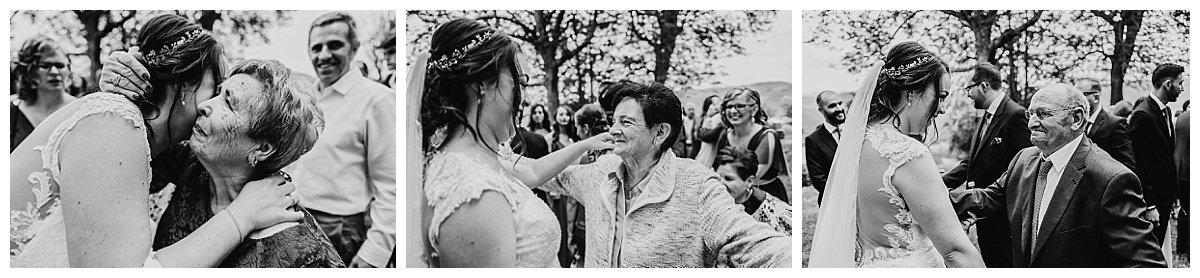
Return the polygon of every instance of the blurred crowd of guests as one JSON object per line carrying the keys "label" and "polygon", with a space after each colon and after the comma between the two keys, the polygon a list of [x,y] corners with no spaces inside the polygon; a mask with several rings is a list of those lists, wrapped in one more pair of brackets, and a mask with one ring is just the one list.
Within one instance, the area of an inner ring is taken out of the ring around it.
{"label": "blurred crowd of guests", "polygon": [[[683,128],[670,150],[675,156],[694,160],[713,169],[735,201],[744,207],[746,213],[784,233],[791,235],[791,194],[785,186],[782,177],[789,176],[788,159],[781,142],[785,135],[778,127],[773,128],[762,105],[760,93],[747,87],[738,87],[719,95],[711,95],[702,99],[701,103],[684,103]],[[539,158],[586,138],[609,131],[616,105],[613,99],[622,86],[637,85],[628,81],[602,83],[598,101],[591,103],[581,103],[573,107],[564,104],[551,111],[544,103],[521,103],[517,133],[511,142],[514,152],[526,157]],[[571,197],[534,189],[535,194],[547,203],[558,218],[563,236],[560,247],[559,260],[563,267],[582,267],[586,246],[585,240],[587,231],[583,207]],[[594,151],[580,158],[579,164],[590,164],[608,151]]]}

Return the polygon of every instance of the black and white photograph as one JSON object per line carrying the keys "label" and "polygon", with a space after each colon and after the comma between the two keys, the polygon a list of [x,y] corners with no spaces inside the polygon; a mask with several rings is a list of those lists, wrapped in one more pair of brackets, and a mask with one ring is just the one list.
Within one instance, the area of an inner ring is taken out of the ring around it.
{"label": "black and white photograph", "polygon": [[406,16],[406,131],[406,267],[668,268],[755,267],[792,267],[792,184],[791,11],[628,10],[436,11],[408,10]]}
{"label": "black and white photograph", "polygon": [[210,268],[381,268],[396,266],[396,142],[395,11],[85,10],[10,10],[10,266],[16,268]]}
{"label": "black and white photograph", "polygon": [[922,10],[839,11],[803,11],[801,115],[805,160],[801,190],[803,268],[920,267],[1054,268],[1190,267],[1189,159],[1190,10]]}

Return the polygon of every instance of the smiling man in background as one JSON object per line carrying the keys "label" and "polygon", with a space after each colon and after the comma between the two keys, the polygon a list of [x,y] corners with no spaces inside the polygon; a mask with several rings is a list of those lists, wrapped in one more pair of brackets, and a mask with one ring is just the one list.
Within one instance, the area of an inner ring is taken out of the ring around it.
{"label": "smiling man in background", "polygon": [[395,154],[396,106],[394,93],[383,85],[363,77],[359,71],[351,70],[352,61],[360,44],[357,37],[355,21],[348,13],[332,12],[318,17],[310,27],[308,53],[317,75],[319,92],[317,105],[322,110],[327,124],[325,130],[309,153],[292,165],[288,172],[305,181],[295,183],[302,198],[301,205],[312,213],[346,264],[352,267],[382,267],[386,265],[395,246],[395,223],[396,171]]}

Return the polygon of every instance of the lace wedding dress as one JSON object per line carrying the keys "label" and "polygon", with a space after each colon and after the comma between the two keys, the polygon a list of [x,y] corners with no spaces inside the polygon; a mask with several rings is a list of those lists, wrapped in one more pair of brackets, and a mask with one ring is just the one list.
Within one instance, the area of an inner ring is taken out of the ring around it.
{"label": "lace wedding dress", "polygon": [[897,169],[915,158],[930,155],[927,147],[916,140],[893,129],[875,125],[867,128],[865,139],[889,163],[879,183],[863,181],[858,184],[857,239],[855,253],[855,261],[858,267],[945,267],[945,263],[929,239],[923,232],[919,223],[915,221],[904,198],[892,183],[892,179]]}
{"label": "lace wedding dress", "polygon": [[[479,158],[457,152],[437,151],[427,157],[425,163],[423,189],[430,206],[433,210],[431,223],[428,232],[428,239],[433,249],[432,259],[437,260],[439,236],[442,224],[458,207],[480,198],[485,191],[498,192],[506,198],[513,215],[516,232],[516,267],[559,267],[557,255],[561,233],[557,219],[546,203],[536,197],[528,187],[504,170],[482,163]],[[501,163],[511,163],[517,158],[509,146],[503,144],[499,150]]]}
{"label": "lace wedding dress", "polygon": [[[42,165],[39,170],[22,173],[14,172],[10,174],[25,176],[30,184],[35,201],[22,207],[14,206],[10,212],[10,262],[12,267],[69,267],[66,232],[60,195],[60,158],[59,153],[63,140],[79,121],[89,116],[101,114],[111,114],[121,117],[138,130],[145,130],[144,120],[138,108],[122,96],[106,93],[94,93],[77,100],[79,108],[55,127],[46,140],[46,144],[37,146],[33,150],[40,153],[40,161],[10,161],[14,164],[21,163],[36,163]],[[148,142],[143,140],[146,153],[148,160],[151,154]],[[36,131],[26,140],[36,140]],[[150,168],[147,164],[146,169],[150,178]],[[147,197],[148,204],[153,202]]]}

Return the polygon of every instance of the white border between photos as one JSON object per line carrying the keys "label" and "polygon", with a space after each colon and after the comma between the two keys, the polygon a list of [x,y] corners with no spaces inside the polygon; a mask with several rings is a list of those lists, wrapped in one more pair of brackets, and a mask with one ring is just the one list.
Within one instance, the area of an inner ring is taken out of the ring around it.
{"label": "white border between photos", "polygon": [[[793,94],[802,87],[802,71],[803,11],[833,9],[923,9],[946,8],[971,9],[1029,9],[1072,10],[1084,7],[1118,9],[1196,9],[1196,1],[1131,2],[1110,0],[1058,2],[1030,0],[1009,0],[986,3],[969,3],[962,1],[899,1],[895,0],[843,1],[783,0],[718,1],[708,0],[684,1],[679,0],[657,1],[633,0],[576,1],[522,0],[503,1],[489,0],[428,1],[414,0],[346,0],[333,2],[303,1],[260,1],[214,0],[187,2],[139,0],[103,1],[62,0],[51,3],[8,0],[1,4],[10,15],[13,10],[85,8],[96,9],[210,9],[214,7],[229,9],[258,10],[290,9],[395,10],[400,21],[405,10],[434,9],[528,9],[548,8],[571,9],[722,9],[726,10],[769,9],[793,11],[792,52],[792,76]],[[7,259],[0,263],[0,276],[5,277],[86,275],[104,277],[211,277],[215,275],[257,276],[322,277],[333,275],[352,277],[567,277],[605,277],[614,275],[637,277],[722,277],[733,276],[784,277],[822,277],[840,275],[851,277],[884,276],[911,277],[1010,277],[1019,275],[1121,277],[1171,275],[1168,277],[1196,277],[1197,271],[1189,269],[1153,270],[1096,269],[1074,270],[929,270],[907,269],[880,270],[864,269],[801,269],[802,248],[799,238],[793,238],[793,269],[708,270],[688,269],[679,271],[660,269],[638,270],[616,269],[534,270],[406,269],[402,264],[399,269],[349,270],[275,270],[255,269],[221,270],[142,270],[9,269]],[[794,151],[791,158],[793,175],[799,175],[803,151]],[[792,115],[801,115],[800,98],[793,98]],[[1192,50],[1189,72],[1195,72],[1198,54]],[[406,127],[401,125],[396,145],[403,144]],[[401,84],[396,88],[404,88],[405,67],[401,66],[398,70]],[[0,164],[4,178],[9,176],[8,159]],[[397,234],[398,250],[404,250],[405,235]],[[396,160],[406,161],[404,148],[400,148]],[[8,35],[11,28],[6,20],[2,33]],[[398,196],[397,208],[405,206],[403,196]],[[4,112],[0,119],[7,125],[9,114]],[[404,108],[403,98],[398,98],[398,110]],[[1196,39],[1191,37],[1191,49],[1197,49]],[[0,224],[7,236],[9,223]],[[11,49],[12,42],[4,40],[5,49]],[[0,192],[0,198],[7,199],[9,192]],[[398,30],[402,44],[405,33]],[[10,73],[3,70],[3,76],[7,79]],[[1200,182],[1194,182],[1190,185],[1195,189]],[[1196,26],[1197,20],[1193,19],[1190,26]],[[795,218],[803,214],[797,210]],[[12,58],[5,55],[6,63]],[[802,190],[794,188],[794,194]]]}

